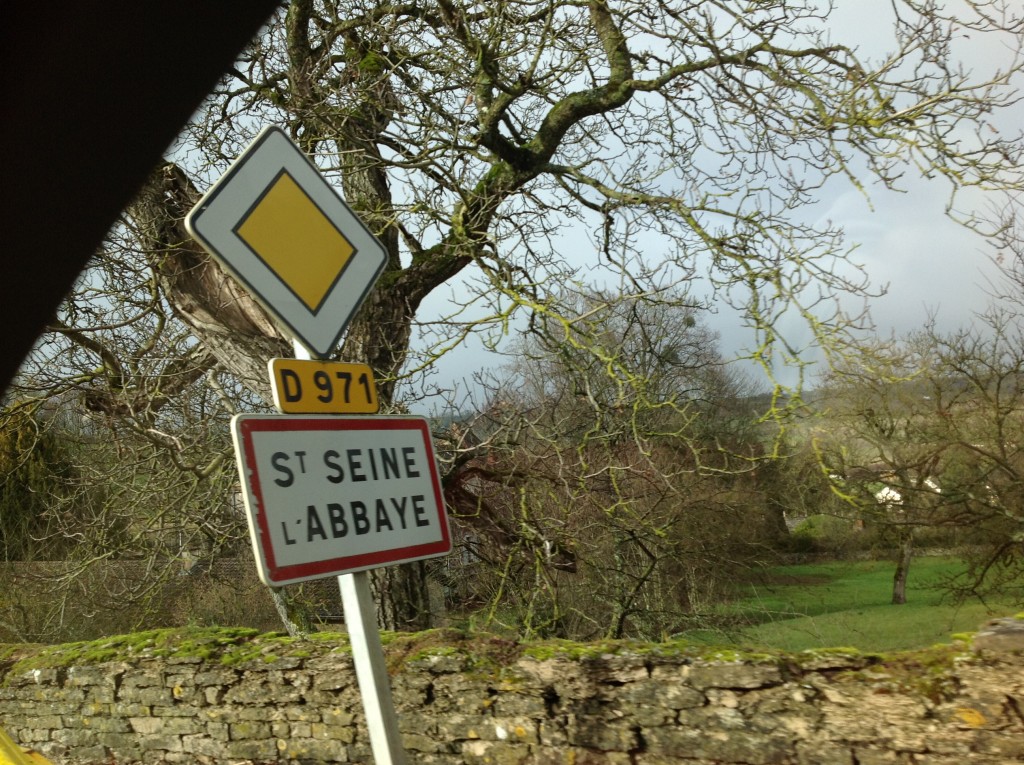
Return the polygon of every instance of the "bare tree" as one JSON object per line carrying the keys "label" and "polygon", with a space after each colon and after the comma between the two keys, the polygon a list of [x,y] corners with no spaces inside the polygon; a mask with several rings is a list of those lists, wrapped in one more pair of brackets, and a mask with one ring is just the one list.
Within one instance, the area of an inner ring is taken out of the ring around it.
{"label": "bare tree", "polygon": [[571,317],[543,317],[509,352],[511,360],[479,413],[459,424],[460,448],[448,481],[448,502],[462,537],[462,555],[452,565],[457,608],[475,610],[475,619],[536,635],[572,637],[662,637],[706,616],[732,574],[768,552],[775,543],[754,474],[766,456],[759,439],[772,440],[754,426],[756,415],[742,404],[750,391],[719,357],[714,334],[706,328],[694,302],[672,290],[660,295],[593,292],[559,295],[562,304],[573,309]]}
{"label": "bare tree", "polygon": [[[171,617],[163,595],[182,584],[186,561],[246,553],[245,518],[232,498],[237,486],[227,422],[236,407],[256,408],[260,401],[214,364],[214,358],[171,313],[148,258],[138,252],[134,238],[124,224],[113,231],[104,250],[95,256],[73,295],[58,308],[37,351],[26,362],[0,416],[0,425],[12,464],[5,462],[2,486],[31,492],[32,502],[15,501],[31,530],[32,560],[45,568],[47,598],[34,601],[29,590],[22,630],[29,640],[81,639],[103,624],[122,631],[141,624],[165,623]],[[15,517],[4,508],[5,523]],[[10,626],[20,621],[8,615]]]}
{"label": "bare tree", "polygon": [[924,335],[931,353],[925,372],[937,439],[944,449],[938,460],[942,466],[941,488],[943,500],[955,522],[965,528],[966,556],[971,565],[968,571],[950,584],[961,595],[982,596],[1014,585],[1024,567],[1024,424],[1024,342],[1019,311],[993,306],[978,318],[972,327],[943,333],[930,326]]}
{"label": "bare tree", "polygon": [[[753,331],[751,355],[769,369],[783,361],[800,365],[799,346],[783,332],[782,315],[801,314],[826,352],[841,353],[860,317],[840,310],[837,295],[868,289],[837,227],[809,225],[801,212],[824,182],[841,175],[862,190],[874,182],[896,188],[908,165],[948,180],[952,193],[966,187],[1002,190],[1020,188],[1021,142],[987,129],[990,113],[1014,103],[1023,29],[1009,2],[966,3],[954,13],[918,0],[898,1],[892,53],[876,61],[862,59],[851,42],[833,42],[828,5],[797,0],[689,2],[624,0],[380,3],[363,0],[294,0],[276,16],[217,88],[176,149],[174,162],[158,169],[130,212],[126,229],[153,276],[150,284],[196,338],[177,368],[160,372],[169,381],[213,365],[265,396],[264,360],[286,348],[285,339],[256,305],[189,241],[180,220],[195,198],[266,121],[286,127],[385,244],[389,261],[384,277],[348,330],[338,355],[373,366],[383,402],[392,402],[397,380],[426,367],[470,332],[497,344],[515,319],[568,321],[573,307],[560,304],[560,287],[583,279],[621,285],[633,294],[655,294],[702,274],[719,300],[740,309]],[[421,566],[385,572],[388,626],[410,628],[426,625]],[[950,43],[965,30],[997,40],[1009,50],[1006,70],[977,76],[958,67]],[[423,343],[414,352],[412,343],[423,300],[453,279],[452,311],[420,327]],[[94,317],[69,317],[53,330],[69,339]],[[119,371],[102,360],[105,379],[115,381]]]}
{"label": "bare tree", "polygon": [[825,387],[828,408],[827,419],[834,431],[825,442],[834,464],[827,465],[835,490],[852,504],[860,521],[888,534],[897,548],[892,600],[893,604],[906,603],[906,585],[918,533],[923,528],[941,526],[949,520],[941,495],[939,462],[945,446],[937,436],[932,408],[924,380],[927,351],[921,343],[891,341],[865,345],[859,358],[834,368]]}
{"label": "bare tree", "polygon": [[893,534],[900,550],[894,581],[893,603],[905,603],[905,586],[916,537],[925,529],[955,530],[971,565],[969,572],[951,583],[960,594],[979,595],[1013,581],[1022,564],[1024,521],[1019,510],[1024,482],[1024,386],[1024,342],[1017,314],[993,306],[969,327],[948,332],[939,331],[933,323],[902,341],[863,355],[861,363],[835,370],[828,389],[833,453],[840,455],[836,468],[837,490],[857,500],[869,521]]}

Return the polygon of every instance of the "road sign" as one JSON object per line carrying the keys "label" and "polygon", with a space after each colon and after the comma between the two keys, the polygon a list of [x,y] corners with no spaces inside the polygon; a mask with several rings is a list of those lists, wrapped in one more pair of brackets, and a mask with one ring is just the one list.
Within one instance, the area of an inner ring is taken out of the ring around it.
{"label": "road sign", "polygon": [[388,253],[298,147],[279,128],[266,127],[185,218],[188,231],[312,352],[323,357],[332,352],[345,328],[384,269]]}
{"label": "road sign", "polygon": [[274,358],[268,364],[275,406],[282,413],[305,413],[326,414],[330,413],[373,414],[379,412],[379,402],[371,369],[368,365],[326,361]]}
{"label": "road sign", "polygon": [[451,551],[451,541],[429,429],[425,418],[404,416],[359,417],[303,415],[242,415],[233,417],[232,428],[250,530],[261,580],[273,586],[444,555]]}

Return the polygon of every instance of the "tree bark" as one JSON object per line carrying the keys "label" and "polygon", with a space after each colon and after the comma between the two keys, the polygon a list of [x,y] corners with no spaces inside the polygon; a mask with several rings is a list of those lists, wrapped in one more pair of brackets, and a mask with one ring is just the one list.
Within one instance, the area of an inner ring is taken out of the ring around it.
{"label": "tree bark", "polygon": [[[129,214],[137,228],[138,238],[147,253],[162,290],[173,311],[192,331],[220,367],[230,372],[247,388],[269,403],[272,397],[266,362],[271,358],[291,355],[291,345],[264,309],[189,236],[184,227],[184,218],[201,196],[186,174],[173,163],[167,163],[155,172],[129,209]],[[287,588],[271,588],[271,596],[286,631],[294,637],[310,633],[312,621],[307,609],[290,597]]]}
{"label": "tree bark", "polygon": [[892,597],[892,604],[901,605],[906,603],[906,586],[913,553],[913,546],[914,538],[913,529],[900,534],[900,544],[897,563],[894,578]]}
{"label": "tree bark", "polygon": [[138,229],[138,236],[147,252],[162,289],[175,314],[189,327],[222,367],[237,377],[243,385],[268,402],[272,400],[267,364],[269,358],[291,355],[291,345],[265,310],[192,239],[184,228],[184,218],[201,196],[185,173],[176,164],[168,163],[156,171],[130,208],[130,213]]}
{"label": "tree bark", "polygon": [[425,562],[418,561],[407,564],[374,570],[371,580],[371,584],[378,607],[378,623],[381,629],[394,631],[415,632],[431,627],[433,622],[429,599],[427,570]]}
{"label": "tree bark", "polygon": [[270,594],[279,617],[288,635],[292,637],[307,637],[312,630],[312,620],[308,609],[298,604],[289,594],[285,587],[269,587]]}

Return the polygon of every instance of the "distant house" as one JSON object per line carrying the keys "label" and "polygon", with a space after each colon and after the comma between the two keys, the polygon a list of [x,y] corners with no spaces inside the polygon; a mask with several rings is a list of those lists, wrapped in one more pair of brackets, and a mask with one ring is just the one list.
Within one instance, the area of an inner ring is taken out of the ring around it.
{"label": "distant house", "polygon": [[[886,484],[873,493],[876,500],[880,504],[891,508],[903,505],[903,496],[898,490],[887,484]],[[923,485],[934,493],[941,494],[941,488],[937,482],[929,476],[923,480]],[[881,478],[884,483],[886,480],[887,476],[884,473]],[[887,477],[891,480],[891,472]]]}

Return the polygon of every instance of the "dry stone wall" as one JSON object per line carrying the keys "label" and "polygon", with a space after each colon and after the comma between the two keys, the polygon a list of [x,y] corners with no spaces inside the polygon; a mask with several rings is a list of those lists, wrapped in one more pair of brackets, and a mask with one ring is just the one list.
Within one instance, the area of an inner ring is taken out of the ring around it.
{"label": "dry stone wall", "polygon": [[[782,656],[743,656],[729,652],[699,652],[677,645],[612,644],[601,646],[546,644],[525,647],[495,638],[444,631],[395,639],[388,647],[394,697],[410,762],[427,764],[706,765],[713,763],[834,765],[1024,763],[1024,620],[1007,620],[978,635],[973,646],[962,644],[883,659],[842,650]],[[160,633],[58,648],[9,648],[0,654],[0,725],[21,742],[66,765],[301,763],[372,763],[351,657],[342,638],[295,642],[277,636],[194,631]]]}

